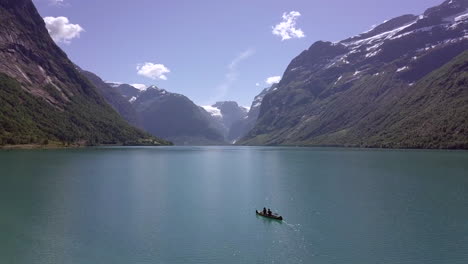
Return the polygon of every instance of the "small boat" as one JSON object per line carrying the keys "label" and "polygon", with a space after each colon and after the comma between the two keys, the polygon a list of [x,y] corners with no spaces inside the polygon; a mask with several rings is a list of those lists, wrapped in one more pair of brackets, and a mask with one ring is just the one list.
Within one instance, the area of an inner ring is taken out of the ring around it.
{"label": "small boat", "polygon": [[283,220],[283,217],[273,213],[271,215],[265,214],[262,212],[258,212],[256,209],[256,215],[260,215],[260,216],[272,219],[278,220],[282,221],[280,220]]}

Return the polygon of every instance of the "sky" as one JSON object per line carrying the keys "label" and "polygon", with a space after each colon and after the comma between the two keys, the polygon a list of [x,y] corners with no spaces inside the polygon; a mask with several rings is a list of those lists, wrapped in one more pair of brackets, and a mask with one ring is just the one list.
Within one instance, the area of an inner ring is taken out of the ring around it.
{"label": "sky", "polygon": [[337,41],[361,33],[386,20],[405,14],[422,14],[427,8],[440,4],[442,0],[292,0],[285,1],[269,0],[240,0],[232,1],[210,0],[174,0],[170,1],[148,0],[33,0],[55,41],[68,55],[71,60],[82,68],[95,73],[106,81],[134,84],[155,85],[168,91],[184,94],[198,105],[210,105],[218,101],[233,100],[244,106],[250,106],[253,98],[272,83],[278,82],[291,60],[318,40]]}

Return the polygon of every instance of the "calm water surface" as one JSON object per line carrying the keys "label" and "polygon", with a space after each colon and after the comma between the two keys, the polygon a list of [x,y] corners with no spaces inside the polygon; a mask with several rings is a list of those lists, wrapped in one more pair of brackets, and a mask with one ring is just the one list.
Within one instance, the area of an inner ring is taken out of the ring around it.
{"label": "calm water surface", "polygon": [[[468,152],[430,151],[396,151],[312,148],[240,147],[195,147],[123,148],[66,150],[0,151],[0,263],[27,264],[76,263],[124,264],[143,263],[318,263],[350,264],[401,263],[468,263]],[[285,222],[279,222],[257,217],[254,210],[268,206],[283,215]]]}

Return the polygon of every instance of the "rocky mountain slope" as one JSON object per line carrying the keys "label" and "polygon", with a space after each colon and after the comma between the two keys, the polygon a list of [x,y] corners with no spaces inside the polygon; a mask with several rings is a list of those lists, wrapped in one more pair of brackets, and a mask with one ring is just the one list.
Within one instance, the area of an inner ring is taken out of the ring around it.
{"label": "rocky mountain slope", "polygon": [[138,89],[131,85],[122,83],[106,83],[115,90],[128,101],[131,102],[132,102],[141,94],[142,90]]}
{"label": "rocky mountain slope", "polygon": [[141,121],[142,127],[147,131],[153,134],[159,135],[170,140],[178,145],[202,145],[225,144],[224,137],[217,126],[212,122],[210,114],[183,95],[168,92],[155,86],[152,86],[139,94],[132,104],[136,111]]}
{"label": "rocky mountain slope", "polygon": [[243,137],[254,128],[260,112],[260,108],[264,97],[268,92],[272,91],[277,88],[277,84],[273,84],[270,88],[266,88],[258,95],[254,99],[248,112],[246,116],[240,119],[233,123],[229,131],[229,135],[228,137],[231,141],[235,142]]}
{"label": "rocky mountain slope", "polygon": [[421,16],[405,15],[388,21],[360,35],[335,43],[319,41],[291,61],[285,72],[277,90],[269,92],[264,98],[257,123],[253,129],[241,142],[245,144],[324,145],[413,148],[468,148],[467,111],[467,78],[466,71],[468,43],[468,0],[447,0],[440,5],[429,9]]}
{"label": "rocky mountain slope", "polygon": [[240,106],[234,101],[225,101],[221,102],[216,102],[214,105],[202,107],[212,116],[214,122],[218,123],[217,127],[218,127],[224,136],[224,137],[227,142],[231,142],[236,139],[236,138],[231,135],[231,131],[233,124],[247,117],[248,109],[244,107]]}
{"label": "rocky mountain slope", "polygon": [[86,78],[82,76],[65,54],[52,40],[41,18],[31,0],[1,0],[0,5],[0,144],[9,144],[44,143],[51,141],[86,144],[113,143],[144,143],[167,144],[164,140],[159,140],[129,125],[109,106],[95,88]]}
{"label": "rocky mountain slope", "polygon": [[140,126],[140,122],[136,112],[130,102],[125,98],[121,94],[95,74],[90,72],[81,70],[80,72],[95,86],[100,94],[114,109],[116,111],[128,122],[132,125],[138,127]]}

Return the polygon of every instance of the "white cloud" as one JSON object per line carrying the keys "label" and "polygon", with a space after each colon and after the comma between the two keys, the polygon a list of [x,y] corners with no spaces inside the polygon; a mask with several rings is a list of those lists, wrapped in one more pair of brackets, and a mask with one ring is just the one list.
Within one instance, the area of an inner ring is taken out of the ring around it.
{"label": "white cloud", "polygon": [[235,58],[232,60],[228,67],[231,71],[235,71],[239,63],[244,60],[253,55],[256,52],[252,49],[249,49],[241,53]]}
{"label": "white cloud", "polygon": [[137,67],[137,74],[142,76],[156,80],[156,79],[167,80],[167,78],[166,73],[170,73],[170,71],[165,65],[161,64],[156,64],[148,62],[147,62],[143,64],[139,64]]}
{"label": "white cloud", "polygon": [[49,0],[50,4],[53,5],[62,5],[64,4],[64,0]]}
{"label": "white cloud", "polygon": [[268,85],[272,85],[276,83],[279,83],[281,79],[281,76],[274,76],[267,78],[265,81]]}
{"label": "white cloud", "polygon": [[148,87],[147,85],[143,84],[132,84],[130,85],[137,89],[143,91],[147,89]]}
{"label": "white cloud", "polygon": [[256,52],[252,49],[247,49],[232,60],[227,67],[228,71],[225,76],[224,80],[217,88],[218,93],[217,94],[213,99],[212,101],[217,101],[223,98],[236,80],[238,79],[239,72],[238,71],[238,67],[241,62],[246,59],[253,55]]}
{"label": "white cloud", "polygon": [[258,83],[254,84],[258,87],[260,86],[260,83]]}
{"label": "white cloud", "polygon": [[72,39],[80,37],[80,33],[85,30],[78,24],[70,24],[68,17],[45,17],[44,20],[48,31],[53,40],[58,43],[63,42],[69,44]]}
{"label": "white cloud", "polygon": [[301,38],[305,37],[305,36],[304,32],[300,29],[296,28],[296,22],[297,18],[302,15],[298,12],[296,11],[292,11],[288,13],[283,13],[282,17],[283,19],[284,20],[275,26],[274,25],[272,32],[273,34],[281,37],[283,41],[288,39],[295,38]]}

